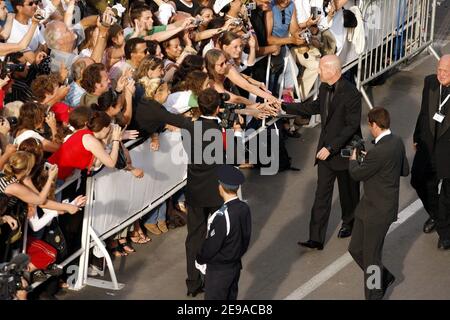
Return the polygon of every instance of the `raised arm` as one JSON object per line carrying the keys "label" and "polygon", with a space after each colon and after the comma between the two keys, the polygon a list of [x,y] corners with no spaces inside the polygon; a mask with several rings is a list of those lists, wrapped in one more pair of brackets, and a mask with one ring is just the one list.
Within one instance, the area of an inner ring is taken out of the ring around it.
{"label": "raised arm", "polygon": [[188,28],[192,24],[192,20],[190,19],[185,19],[187,20],[183,20],[182,24],[180,26],[176,26],[175,24],[168,25],[168,27],[166,31],[158,32],[148,36],[144,37],[144,40],[153,40],[158,42],[162,42],[170,38],[180,32]]}
{"label": "raised arm", "polygon": [[110,26],[112,25],[112,21],[113,17],[110,15],[105,13],[103,16],[103,23],[100,23],[100,19],[98,17],[97,20],[97,26],[99,30],[99,31],[96,43],[92,53],[91,58],[97,63],[101,63],[102,61],[103,55],[106,48],[108,31]]}
{"label": "raised arm", "polygon": [[93,154],[95,158],[108,168],[114,168],[117,162],[122,132],[121,133],[121,128],[117,125],[113,125],[112,130],[112,149],[110,154],[107,153],[103,144],[96,138],[92,135],[87,134],[82,137],[83,146]]}
{"label": "raised arm", "polygon": [[244,78],[242,76],[234,67],[230,67],[227,76],[233,83],[243,89],[260,97],[264,99],[266,99],[270,102],[274,102],[279,101],[273,96],[267,92],[262,90],[256,86],[251,84],[251,83]]}
{"label": "raised arm", "polygon": [[9,38],[11,31],[15,14],[13,13],[8,13],[6,21],[4,26],[1,32],[0,31],[0,35],[5,41]]}
{"label": "raised arm", "polygon": [[10,53],[17,52],[21,51],[27,48],[33,37],[37,27],[39,24],[38,20],[33,19],[32,24],[22,39],[19,43],[1,43],[0,46],[0,56],[4,56]]}
{"label": "raised arm", "polygon": [[70,0],[70,1],[64,14],[64,22],[66,25],[66,26],[70,28],[72,25],[73,15],[75,7],[75,0]]}
{"label": "raised arm", "polygon": [[7,195],[11,195],[16,197],[25,202],[32,205],[42,205],[46,203],[49,192],[51,187],[54,180],[57,175],[58,170],[56,165],[50,166],[48,178],[45,185],[39,193],[35,193],[33,190],[26,186],[19,183],[14,183],[9,185],[5,188],[5,192]]}

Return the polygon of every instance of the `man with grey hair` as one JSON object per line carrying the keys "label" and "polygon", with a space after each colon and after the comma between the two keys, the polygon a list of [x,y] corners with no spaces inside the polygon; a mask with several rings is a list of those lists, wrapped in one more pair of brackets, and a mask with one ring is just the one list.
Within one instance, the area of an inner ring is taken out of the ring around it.
{"label": "man with grey hair", "polygon": [[93,64],[94,60],[88,57],[83,57],[76,60],[72,65],[71,69],[73,81],[70,85],[68,93],[65,100],[65,103],[72,107],[76,107],[79,106],[81,98],[86,92],[81,86],[82,75],[84,71],[88,66]]}
{"label": "man with grey hair", "polygon": [[283,108],[290,114],[309,115],[320,114],[322,128],[317,149],[315,162],[318,166],[318,180],[314,204],[311,212],[310,231],[310,239],[305,242],[298,242],[299,245],[312,249],[323,250],[331,207],[334,183],[337,177],[343,222],[338,234],[339,239],[351,236],[354,218],[354,211],[359,201],[360,192],[359,183],[352,180],[348,172],[349,158],[341,157],[341,152],[353,139],[355,135],[362,136],[360,127],[361,115],[361,95],[355,86],[342,77],[341,63],[337,55],[326,55],[319,60],[319,73],[322,84],[319,89],[319,98],[314,101],[308,101],[301,103],[283,104]]}
{"label": "man with grey hair", "polygon": [[103,16],[103,21],[101,24],[98,16],[90,16],[82,20],[70,29],[64,22],[55,20],[47,24],[44,35],[47,45],[51,50],[50,56],[51,60],[51,72],[59,72],[61,67],[66,67],[70,72],[72,64],[80,57],[74,51],[81,43],[85,38],[84,29],[88,27],[97,25],[99,32],[97,40],[91,57],[95,62],[100,63],[106,46],[106,39],[109,28],[113,21],[113,17],[110,11],[106,11]]}
{"label": "man with grey hair", "polygon": [[425,78],[420,112],[417,121],[413,137],[414,145],[416,152],[411,173],[411,182],[430,217],[426,222],[423,228],[424,233],[429,233],[436,229],[439,236],[438,249],[450,250],[450,131],[450,53],[442,56],[437,67],[437,73],[430,75]]}

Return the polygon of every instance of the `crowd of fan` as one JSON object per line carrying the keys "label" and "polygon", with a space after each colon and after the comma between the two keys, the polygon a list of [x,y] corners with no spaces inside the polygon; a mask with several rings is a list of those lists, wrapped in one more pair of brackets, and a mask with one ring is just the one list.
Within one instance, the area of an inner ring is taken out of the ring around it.
{"label": "crowd of fan", "polygon": [[[134,167],[122,141],[140,137],[149,138],[149,147],[156,153],[159,147],[159,133],[177,128],[155,122],[154,130],[142,130],[134,117],[142,99],[152,100],[170,112],[195,118],[199,116],[197,97],[203,89],[210,88],[230,95],[229,102],[244,104],[250,109],[260,110],[246,126],[258,126],[261,117],[277,114],[281,95],[284,101],[292,101],[295,97],[293,79],[298,77],[303,98],[309,94],[317,77],[318,62],[321,55],[339,53],[345,40],[342,8],[347,0],[321,1],[315,6],[308,0],[260,0],[245,3],[240,0],[133,0],[12,0],[0,2],[0,19],[3,25],[0,30],[0,94],[1,124],[0,190],[1,202],[0,261],[6,261],[21,249],[27,219],[28,231],[26,251],[30,257],[29,270],[33,275],[31,281],[39,281],[62,273],[55,265],[80,248],[80,238],[85,192],[86,172],[104,166],[128,171],[137,180],[145,175],[140,168]],[[167,211],[186,212],[183,193],[179,192],[132,226],[110,239],[108,246],[114,256],[121,257],[134,252],[133,244],[143,244],[152,240],[146,233],[159,234],[169,231]],[[80,171],[81,177],[55,196],[55,190]],[[297,64],[284,68],[284,57],[291,52]],[[289,136],[294,134],[292,122],[283,125]],[[269,55],[270,59],[269,86],[265,85]],[[62,275],[58,286],[66,286]],[[278,90],[280,82],[284,84],[282,94]],[[318,7],[322,14],[316,16],[314,12]]]}

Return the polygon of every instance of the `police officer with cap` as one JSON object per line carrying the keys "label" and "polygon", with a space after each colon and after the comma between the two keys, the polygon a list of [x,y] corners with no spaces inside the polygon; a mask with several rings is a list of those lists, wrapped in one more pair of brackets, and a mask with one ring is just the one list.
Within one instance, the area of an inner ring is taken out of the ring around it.
{"label": "police officer with cap", "polygon": [[222,165],[218,168],[219,188],[219,192],[225,203],[215,212],[209,216],[207,226],[207,237],[196,259],[196,266],[205,276],[205,300],[236,300],[238,293],[238,283],[242,267],[241,259],[247,250],[250,241],[251,231],[251,218],[249,205],[238,198],[237,193],[239,187],[245,180],[244,175],[236,168],[230,165]]}

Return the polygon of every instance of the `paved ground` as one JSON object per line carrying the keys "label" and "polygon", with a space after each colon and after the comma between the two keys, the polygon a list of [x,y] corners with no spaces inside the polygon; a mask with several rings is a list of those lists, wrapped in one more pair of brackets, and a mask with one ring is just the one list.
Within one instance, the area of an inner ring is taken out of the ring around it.
{"label": "paved ground", "polygon": [[[302,139],[288,141],[288,148],[296,166],[301,168],[301,172],[286,172],[273,176],[259,176],[255,170],[247,172],[247,182],[242,192],[252,208],[253,220],[253,233],[250,248],[244,260],[244,268],[241,275],[239,299],[283,299],[303,285],[346,252],[349,239],[337,239],[336,234],[339,227],[341,212],[337,192],[335,193],[325,249],[320,252],[309,252],[298,247],[296,241],[307,239],[309,218],[316,184],[316,170],[313,166],[314,154],[320,128],[302,129]],[[119,281],[127,284],[123,290],[114,292],[88,287],[78,292],[72,292],[59,295],[59,299],[185,299],[185,263],[184,242],[187,228],[178,228],[162,236],[154,236],[151,244],[137,246],[138,253],[116,260],[115,264]],[[385,243],[384,261],[397,277],[394,287],[387,294],[388,299],[450,299],[450,252],[437,251],[437,234],[424,235],[421,230],[427,216],[423,208],[389,235]],[[391,113],[393,131],[404,139],[411,164],[413,156],[412,146],[412,134],[419,108],[423,77],[435,71],[436,61],[432,56],[422,55],[416,59],[416,66],[395,74],[383,85],[372,88],[370,93],[375,104],[386,107]],[[304,298],[308,299],[363,299],[362,273],[353,261]],[[401,181],[400,211],[418,199],[409,184],[409,177]],[[440,36],[441,43],[448,38],[449,23],[447,17],[449,1],[441,1],[444,11],[437,14],[448,27],[437,26],[444,31]],[[365,121],[368,108],[364,105],[363,132],[367,138],[368,133]],[[446,46],[442,51],[450,54],[450,46]]]}

